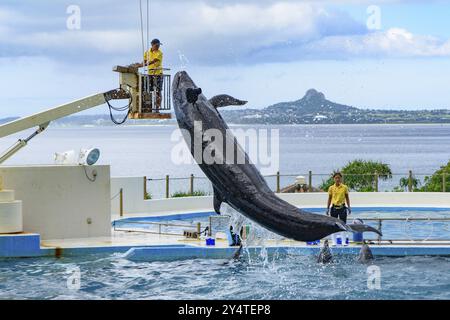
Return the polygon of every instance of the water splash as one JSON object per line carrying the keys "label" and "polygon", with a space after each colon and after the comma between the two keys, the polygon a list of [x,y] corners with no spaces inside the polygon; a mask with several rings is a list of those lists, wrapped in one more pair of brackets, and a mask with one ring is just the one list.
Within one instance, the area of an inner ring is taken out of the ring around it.
{"label": "water splash", "polygon": [[[272,259],[270,259],[267,247],[270,241],[272,243],[282,239],[282,237],[266,229],[255,222],[247,218],[227,204],[224,204],[222,208],[223,215],[229,216],[229,224],[233,231],[239,234],[243,248],[242,252],[245,254],[245,258],[247,259],[249,264],[256,263],[261,263],[262,265],[267,266],[277,260],[278,255],[276,254],[272,255]],[[251,249],[255,247],[259,247],[258,253],[255,258],[254,250]],[[241,235],[240,230],[245,229],[245,236]]]}
{"label": "water splash", "polygon": [[186,55],[182,53],[182,52],[178,50],[178,55],[180,63],[180,68],[181,70],[185,70],[190,62]]}

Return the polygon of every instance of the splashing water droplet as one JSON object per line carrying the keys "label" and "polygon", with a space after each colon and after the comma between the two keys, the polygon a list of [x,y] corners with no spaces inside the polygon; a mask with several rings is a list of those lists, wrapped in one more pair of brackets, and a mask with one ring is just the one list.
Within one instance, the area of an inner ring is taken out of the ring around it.
{"label": "splashing water droplet", "polygon": [[178,51],[178,55],[180,62],[180,68],[181,70],[185,70],[186,69],[188,64],[189,64],[189,59],[180,51]]}

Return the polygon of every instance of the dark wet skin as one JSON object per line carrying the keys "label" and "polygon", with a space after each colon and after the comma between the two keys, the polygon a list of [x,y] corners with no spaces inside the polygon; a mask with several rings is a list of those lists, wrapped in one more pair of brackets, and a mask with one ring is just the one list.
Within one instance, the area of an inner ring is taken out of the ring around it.
{"label": "dark wet skin", "polygon": [[[271,231],[288,238],[300,241],[311,241],[321,239],[333,233],[343,231],[350,231],[349,227],[345,226],[340,220],[329,216],[314,214],[300,209],[281,199],[273,193],[258,170],[250,161],[247,154],[237,142],[219,113],[203,94],[199,94],[195,103],[188,102],[186,96],[186,89],[199,89],[186,72],[182,71],[175,74],[173,82],[173,98],[175,111],[179,127],[189,134],[186,141],[189,145],[192,154],[195,159],[194,140],[194,122],[199,121],[202,125],[202,134],[208,129],[219,130],[224,138],[222,142],[228,141],[234,145],[234,159],[244,159],[243,163],[228,162],[207,164],[201,159],[196,159],[201,169],[213,184],[215,195],[215,210],[219,211],[221,202],[225,202],[240,213]],[[215,142],[211,141],[202,142],[202,152],[207,146],[211,147]],[[222,155],[223,159],[227,158],[225,151]],[[222,145],[219,150],[227,150]],[[194,91],[189,90],[189,95]],[[191,97],[190,101],[196,100]]]}
{"label": "dark wet skin", "polygon": [[324,264],[329,263],[333,261],[333,259],[329,245],[328,241],[327,239],[324,243],[324,245],[321,249],[319,255],[316,262]]}

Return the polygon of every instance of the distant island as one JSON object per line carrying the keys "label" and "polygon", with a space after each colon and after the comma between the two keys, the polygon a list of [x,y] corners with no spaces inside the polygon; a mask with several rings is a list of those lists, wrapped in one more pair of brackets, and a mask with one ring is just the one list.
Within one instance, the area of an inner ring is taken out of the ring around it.
{"label": "distant island", "polygon": [[283,102],[272,105],[263,109],[221,110],[221,114],[228,123],[245,124],[356,124],[387,123],[394,124],[399,123],[450,123],[450,110],[388,110],[362,109],[333,102],[326,99],[324,94],[314,89],[309,89],[301,100],[289,102]]}
{"label": "distant island", "polygon": [[[450,110],[443,109],[433,110],[397,110],[363,109],[337,103],[327,100],[324,94],[314,89],[309,89],[302,99],[290,102],[281,102],[262,109],[245,109],[232,110],[233,107],[221,108],[220,112],[227,123],[232,124],[385,124],[426,123],[450,123]],[[62,126],[77,126],[81,125],[92,126],[103,126],[114,125],[107,113],[97,115],[76,115],[57,120],[53,123]],[[127,125],[152,124],[176,124],[175,115],[171,120],[128,120]],[[16,117],[0,119],[0,124],[17,119]]]}

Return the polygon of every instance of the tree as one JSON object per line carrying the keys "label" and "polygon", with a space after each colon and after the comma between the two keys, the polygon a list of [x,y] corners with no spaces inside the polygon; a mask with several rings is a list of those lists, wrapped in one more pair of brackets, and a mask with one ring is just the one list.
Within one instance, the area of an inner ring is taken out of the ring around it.
{"label": "tree", "polygon": [[[339,171],[343,174],[345,184],[352,190],[360,192],[371,192],[375,191],[376,177],[378,174],[378,179],[387,180],[392,178],[392,173],[389,165],[378,161],[363,160],[357,159],[350,162]],[[329,178],[323,181],[320,187],[323,190],[327,190],[334,182],[332,173]]]}
{"label": "tree", "polygon": [[444,188],[443,187],[443,183],[445,178],[445,190],[448,191],[450,190],[450,160],[445,166],[441,166],[441,168],[435,172],[432,176],[427,176],[424,180],[424,184],[422,188],[420,188],[420,191],[427,192],[442,192]]}
{"label": "tree", "polygon": [[[399,186],[397,186],[392,190],[395,192],[401,192],[408,191],[410,182],[410,178],[408,177],[402,177],[399,181]],[[419,188],[419,187],[421,183],[420,179],[413,177],[411,179],[411,183],[412,191],[420,191]]]}

